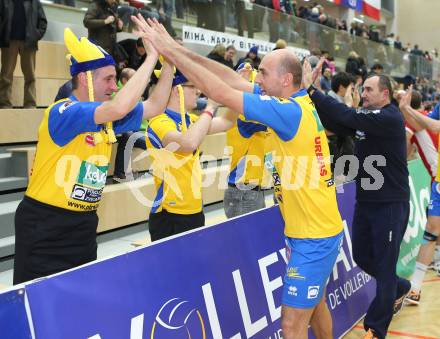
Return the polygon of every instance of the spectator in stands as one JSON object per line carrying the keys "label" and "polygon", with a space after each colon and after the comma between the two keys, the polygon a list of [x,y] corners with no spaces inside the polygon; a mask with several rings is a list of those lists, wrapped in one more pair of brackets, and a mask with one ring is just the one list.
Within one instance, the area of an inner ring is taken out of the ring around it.
{"label": "spectator in stands", "polygon": [[141,66],[144,61],[146,57],[146,52],[141,38],[137,39],[138,40],[132,39],[127,39],[117,42],[126,52],[128,56],[128,61],[126,67],[136,70]]}
{"label": "spectator in stands", "polygon": [[383,73],[384,69],[382,65],[383,64],[377,63],[375,64],[371,67],[370,75],[371,74],[379,75]]}
{"label": "spectator in stands", "polygon": [[226,0],[191,0],[196,12],[197,16],[197,27],[199,27],[211,30],[223,32],[225,31],[225,12]]}
{"label": "spectator in stands", "polygon": [[117,38],[117,32],[122,31],[123,23],[117,14],[117,0],[94,0],[85,14],[83,22],[84,26],[88,29],[88,38],[94,41],[103,48],[110,54],[114,56]]}
{"label": "spectator in stands", "polygon": [[358,22],[353,22],[351,23],[350,34],[353,35],[361,37],[364,32],[365,32],[364,27],[357,23]]}
{"label": "spectator in stands", "polygon": [[398,36],[396,36],[396,38],[394,42],[394,47],[399,50],[403,50],[402,42],[400,41],[400,37]]}
{"label": "spectator in stands", "polygon": [[230,46],[227,46],[224,56],[224,60],[225,60],[224,64],[232,69],[234,68],[233,60],[235,56],[236,52],[236,50],[234,46],[232,45],[228,45]]}
{"label": "spectator in stands", "polygon": [[[147,44],[148,56],[144,63],[126,85],[110,100],[113,92],[117,90],[115,64],[111,56],[85,38],[80,42],[70,29],[65,30],[65,42],[70,54],[73,95],[62,101],[50,105],[45,114],[41,125],[33,169],[25,196],[17,209],[15,217],[15,243],[14,284],[16,284],[69,269],[96,259],[96,232],[98,221],[96,212],[105,184],[114,134],[139,128],[142,118],[154,117],[164,109],[170,88],[173,68],[169,65],[165,66],[163,78],[153,95],[146,102],[138,102],[148,82],[157,60],[159,54]],[[88,87],[89,82],[94,83],[92,88]],[[92,77],[88,71],[94,72]]]}
{"label": "spectator in stands", "polygon": [[355,51],[351,51],[347,60],[346,66],[346,70],[345,71],[350,74],[357,76],[358,75],[364,76],[366,73],[366,69],[365,64],[363,61]]}
{"label": "spectator in stands", "polygon": [[275,46],[273,50],[282,49],[286,48],[287,46],[287,44],[285,40],[283,39],[278,39],[275,44]]}
{"label": "spectator in stands", "polygon": [[332,77],[331,82],[331,89],[327,94],[336,100],[341,103],[346,103],[345,96],[350,85],[354,83],[354,79],[353,76],[345,72],[340,72],[338,73]]}
{"label": "spectator in stands", "polygon": [[384,41],[384,45],[385,44],[389,46],[394,46],[395,39],[394,38],[394,33],[390,33]]}
{"label": "spectator in stands", "polygon": [[36,102],[35,73],[36,57],[36,53],[38,48],[38,41],[42,39],[46,31],[47,26],[47,22],[43,8],[39,0],[0,0],[0,37],[1,59],[0,84],[0,108],[12,108],[11,97],[12,93],[13,73],[15,68],[18,55],[20,55],[21,69],[24,76],[24,108],[36,108]]}
{"label": "spectator in stands", "polygon": [[126,1],[120,0],[117,8],[117,12],[119,17],[123,22],[125,26],[130,27],[132,23],[130,17],[138,14],[138,13],[142,15],[145,19],[150,18],[154,18],[162,22],[163,22],[157,10],[148,6],[143,2],[136,0],[128,0]]}
{"label": "spectator in stands", "polygon": [[238,34],[239,36],[243,36],[244,30],[247,30],[248,34],[248,38],[254,38],[254,21],[253,8],[253,4],[256,0],[236,0],[236,10]]}
{"label": "spectator in stands", "polygon": [[[356,203],[353,222],[353,253],[356,263],[367,273],[376,279],[376,295],[369,307],[364,322],[364,328],[368,332],[365,338],[385,338],[388,327],[394,314],[400,311],[406,296],[411,288],[410,282],[397,276],[396,269],[400,245],[407,226],[409,215],[409,190],[404,119],[398,108],[389,104],[393,94],[389,77],[373,75],[365,80],[362,94],[363,106],[359,109],[350,108],[323,94],[313,86],[313,77],[310,67],[305,63],[303,80],[325,128],[340,135],[356,135],[355,153],[360,163],[359,170],[356,180]],[[371,155],[376,157],[375,162],[384,164],[374,170],[380,172],[380,184],[363,179],[371,177],[368,171],[368,166],[365,162]]]}
{"label": "spectator in stands", "polygon": [[[337,206],[335,191],[328,162],[321,163],[322,175],[316,174],[316,184],[312,189],[308,182],[313,174],[306,174],[309,180],[295,189],[282,185],[279,181],[280,176],[290,183],[297,173],[285,170],[288,160],[304,154],[310,155],[309,159],[316,159],[316,144],[318,143],[324,159],[328,159],[328,148],[324,130],[316,128],[318,122],[312,117],[313,105],[309,102],[306,92],[301,89],[301,64],[295,54],[287,49],[272,51],[262,60],[256,80],[262,87],[253,85],[228,68],[207,58],[202,57],[184,48],[178,47],[159,25],[154,23],[146,29],[148,37],[163,55],[174,63],[199,88],[211,98],[231,108],[231,121],[235,122],[239,113],[244,114],[246,120],[258,122],[271,128],[272,132],[268,135],[269,143],[280,159],[275,159],[274,163],[278,173],[275,178],[275,193],[285,221],[285,233],[289,256],[284,282],[281,324],[284,338],[306,338],[309,322],[317,338],[332,338],[331,317],[323,297],[328,278],[338,255],[343,233],[342,221]],[[307,298],[311,286],[313,286],[313,298]],[[298,293],[287,293],[295,288]],[[313,203],[316,199],[320,199],[320,204]]]}
{"label": "spectator in stands", "polygon": [[214,47],[207,56],[207,57],[220,63],[225,64],[225,59],[226,47],[222,44],[218,44],[214,46]]}
{"label": "spectator in stands", "polygon": [[[331,132],[327,131],[330,153],[333,157],[332,164],[332,172],[337,183],[338,182],[346,181],[346,176],[349,174],[350,164],[347,160],[344,165],[335,166],[339,157],[346,155],[353,155],[354,151],[354,139],[352,136],[338,135]],[[331,85],[332,89],[327,94],[339,102],[348,105],[346,106],[357,108],[360,102],[359,87],[354,85],[354,77],[345,72],[340,72],[332,77]]]}
{"label": "spectator in stands", "polygon": [[346,31],[348,30],[347,25],[347,24],[346,20],[337,20],[337,29],[340,30]]}
{"label": "spectator in stands", "polygon": [[307,19],[312,22],[317,23],[319,23],[320,12],[319,8],[315,6],[315,7],[312,8]]}
{"label": "spectator in stands", "polygon": [[174,7],[175,1],[173,0],[156,0],[156,6],[158,10],[161,20],[160,20],[163,24],[165,28],[170,34],[172,37],[176,36],[176,33],[172,25],[172,16],[174,11]]}
{"label": "spectator in stands", "polygon": [[327,92],[331,90],[331,76],[332,76],[330,68],[326,67],[323,72],[322,75],[320,82],[321,87],[322,91],[324,91],[327,95]]}
{"label": "spectator in stands", "polygon": [[[140,133],[134,133],[131,131],[124,133],[117,137],[118,145],[115,159],[114,176],[114,180],[118,182],[123,181],[127,179],[127,170],[128,170],[131,158],[132,148],[138,148],[146,150],[145,135],[147,121],[144,119],[139,129]],[[120,90],[136,72],[133,68],[126,68],[121,71],[118,83],[118,89]],[[127,143],[133,134],[135,134],[133,138],[135,138],[131,144],[130,142],[130,148],[126,151]],[[131,173],[132,178],[133,173]]]}
{"label": "spectator in stands", "polygon": [[251,65],[254,69],[258,69],[259,63],[260,65],[261,60],[258,56],[258,46],[252,46],[249,51],[246,55],[245,57],[239,59],[235,67],[235,69],[237,69],[239,65],[245,62],[245,60],[249,59],[251,61]]}
{"label": "spectator in stands", "polygon": [[419,49],[418,45],[416,44],[415,44],[413,49],[411,50],[411,54],[418,56],[423,56],[423,51]]}
{"label": "spectator in stands", "polygon": [[55,4],[60,4],[68,6],[75,7],[75,0],[53,0]]}

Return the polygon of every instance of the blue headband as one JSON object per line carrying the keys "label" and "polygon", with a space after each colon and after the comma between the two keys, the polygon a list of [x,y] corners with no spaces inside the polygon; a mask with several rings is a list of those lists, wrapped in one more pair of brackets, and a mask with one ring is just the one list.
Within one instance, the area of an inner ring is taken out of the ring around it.
{"label": "blue headband", "polygon": [[189,81],[188,80],[179,70],[176,70],[172,84],[173,87],[179,85],[183,84]]}
{"label": "blue headband", "polygon": [[71,56],[71,61],[70,70],[71,76],[73,76],[79,73],[97,69],[100,68],[111,65],[115,67],[116,64],[114,60],[110,54],[103,54],[106,56],[103,58],[101,58],[89,61],[81,62],[79,63],[75,60],[73,56]]}

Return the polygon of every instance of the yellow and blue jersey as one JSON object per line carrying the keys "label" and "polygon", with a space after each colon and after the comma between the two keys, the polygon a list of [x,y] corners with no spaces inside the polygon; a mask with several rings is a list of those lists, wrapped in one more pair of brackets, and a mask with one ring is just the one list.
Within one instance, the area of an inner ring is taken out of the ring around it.
{"label": "yellow and blue jersey", "polygon": [[[148,152],[152,159],[152,171],[153,171],[156,193],[152,208],[150,213],[157,213],[165,210],[171,213],[180,214],[193,214],[201,212],[202,208],[202,173],[198,149],[192,153],[183,153],[175,151],[176,147],[171,143],[168,147],[164,147],[162,142],[164,137],[169,133],[173,131],[181,132],[182,121],[180,113],[167,109],[164,114],[157,116],[149,121],[147,130],[146,141]],[[199,118],[194,115],[186,113],[185,123],[188,128]]]}
{"label": "yellow and blue jersey", "polygon": [[[112,146],[108,142],[95,143],[96,135],[101,134],[101,139],[105,141],[105,133],[102,125],[97,125],[94,120],[95,109],[103,103],[97,102],[81,102],[72,96],[54,103],[46,109],[38,133],[38,142],[33,166],[26,195],[36,200],[46,204],[74,211],[87,211],[96,210],[99,204],[106,181],[108,167]],[[122,119],[113,123],[115,133],[121,133],[132,130],[138,130],[143,116],[143,106],[140,102],[129,114]]]}
{"label": "yellow and blue jersey", "polygon": [[246,120],[261,123],[268,127],[270,132],[267,137],[268,149],[272,150],[272,158],[276,171],[274,171],[274,189],[285,223],[285,236],[292,238],[321,238],[334,236],[342,231],[342,222],[337,205],[335,188],[330,167],[330,155],[325,132],[313,103],[304,89],[297,92],[288,99],[262,95],[259,87],[255,86],[254,93],[244,93],[244,115]]}
{"label": "yellow and blue jersey", "polygon": [[233,128],[229,129],[226,134],[227,140],[227,145],[232,150],[230,172],[228,178],[229,185],[249,184],[261,186],[264,173],[265,136],[266,136],[267,127],[259,123],[251,122],[245,120],[244,116],[240,114]]}

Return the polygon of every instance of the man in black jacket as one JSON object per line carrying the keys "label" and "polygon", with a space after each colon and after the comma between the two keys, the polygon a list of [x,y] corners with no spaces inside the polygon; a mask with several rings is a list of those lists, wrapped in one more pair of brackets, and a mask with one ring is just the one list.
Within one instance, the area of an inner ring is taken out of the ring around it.
{"label": "man in black jacket", "polygon": [[24,108],[34,108],[36,104],[35,72],[36,54],[38,47],[38,42],[46,32],[47,22],[42,6],[39,0],[0,0],[0,36],[1,58],[0,87],[0,108],[12,108],[11,97],[13,77],[13,73],[15,68],[18,54],[20,53],[21,67],[24,77]]}
{"label": "man in black jacket", "polygon": [[85,14],[83,21],[84,26],[88,29],[88,38],[96,43],[103,48],[110,54],[115,57],[118,51],[116,49],[117,33],[122,31],[123,23],[119,18],[117,14],[117,0],[93,0],[93,1]]}
{"label": "man in black jacket", "polygon": [[353,224],[353,252],[354,258],[359,267],[376,279],[376,295],[369,307],[364,322],[364,329],[368,332],[366,338],[384,338],[393,315],[400,311],[404,300],[411,288],[410,281],[397,277],[396,268],[400,247],[406,228],[409,215],[409,190],[404,119],[397,107],[391,104],[392,90],[389,78],[384,75],[372,75],[365,80],[362,93],[363,107],[357,109],[349,107],[322,93],[313,86],[311,68],[306,60],[304,68],[303,83],[316,107],[321,120],[325,128],[338,134],[355,135],[355,154],[359,162],[359,172],[356,178],[356,203]]}

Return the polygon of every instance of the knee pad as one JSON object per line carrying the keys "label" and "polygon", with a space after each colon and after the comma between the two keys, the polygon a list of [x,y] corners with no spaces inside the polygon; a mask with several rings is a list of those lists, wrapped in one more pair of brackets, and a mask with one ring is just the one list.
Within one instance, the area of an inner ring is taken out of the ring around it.
{"label": "knee pad", "polygon": [[438,238],[438,235],[437,235],[425,230],[424,232],[423,239],[422,243],[424,244],[430,242],[436,242]]}

